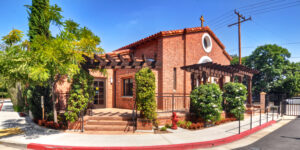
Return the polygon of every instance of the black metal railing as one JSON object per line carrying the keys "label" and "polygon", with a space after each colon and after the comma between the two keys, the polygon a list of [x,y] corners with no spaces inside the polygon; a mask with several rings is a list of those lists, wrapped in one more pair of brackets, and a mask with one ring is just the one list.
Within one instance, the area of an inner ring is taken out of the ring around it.
{"label": "black metal railing", "polygon": [[158,93],[156,94],[157,104],[157,112],[159,113],[176,112],[187,112],[189,111],[190,101],[190,97],[188,94],[176,93]]}
{"label": "black metal railing", "polygon": [[293,116],[299,116],[300,114],[300,99],[298,98],[290,98],[292,99],[287,99],[281,102],[281,108],[283,112],[284,115]]}
{"label": "black metal railing", "polygon": [[[265,117],[266,122],[265,123],[269,122],[270,121],[269,118],[273,121],[275,117],[275,115],[277,115],[277,119],[279,118],[279,114],[283,112],[280,111],[280,107],[276,106],[268,106],[270,107],[262,108],[263,109],[259,108],[251,110],[250,114],[248,115],[250,115],[249,128],[251,131],[253,127],[253,117],[255,114],[255,113],[259,112],[259,119],[258,121],[256,120],[255,122],[259,122],[259,126],[263,125],[262,124],[262,112],[264,109],[265,113],[265,115],[266,119]],[[247,126],[248,124],[249,123],[242,125],[241,124],[241,117],[239,113],[238,122],[238,134],[242,133],[241,132],[241,127],[243,126]],[[272,113],[270,117],[269,112],[269,110],[271,114]]]}

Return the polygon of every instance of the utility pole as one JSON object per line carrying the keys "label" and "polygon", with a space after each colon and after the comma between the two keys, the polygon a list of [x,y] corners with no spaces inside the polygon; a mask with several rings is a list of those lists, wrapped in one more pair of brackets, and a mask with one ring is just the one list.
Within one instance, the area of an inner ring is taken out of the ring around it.
{"label": "utility pole", "polygon": [[235,10],[234,12],[238,17],[238,22],[228,25],[228,27],[230,27],[234,25],[238,24],[238,29],[239,45],[239,64],[241,65],[242,62],[241,57],[241,23],[245,22],[246,21],[251,20],[251,15],[250,17],[246,19],[245,17]]}

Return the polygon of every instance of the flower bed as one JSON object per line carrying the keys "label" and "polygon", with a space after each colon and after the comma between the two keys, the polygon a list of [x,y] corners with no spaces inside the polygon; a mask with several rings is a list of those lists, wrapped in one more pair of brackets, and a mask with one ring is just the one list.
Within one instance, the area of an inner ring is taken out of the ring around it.
{"label": "flower bed", "polygon": [[62,129],[64,130],[68,128],[62,123],[56,123],[52,121],[40,120],[35,119],[34,122],[41,126],[43,126],[47,128],[56,129]]}
{"label": "flower bed", "polygon": [[[186,129],[195,130],[205,128],[205,123],[203,122],[196,122],[192,123],[191,121],[180,121],[176,124],[180,127]],[[229,122],[235,121],[238,119],[234,118],[223,118],[225,119],[221,119],[220,121],[216,121],[213,125],[212,123],[211,126],[214,126],[222,124]]]}

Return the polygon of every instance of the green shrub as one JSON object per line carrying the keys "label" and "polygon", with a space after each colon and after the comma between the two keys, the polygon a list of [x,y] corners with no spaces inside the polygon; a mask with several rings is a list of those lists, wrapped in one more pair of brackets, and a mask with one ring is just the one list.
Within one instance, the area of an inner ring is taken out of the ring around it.
{"label": "green shrub", "polygon": [[191,123],[193,122],[189,121],[187,122],[186,123],[186,128],[188,128],[193,124]]}
{"label": "green shrub", "polygon": [[156,109],[155,92],[155,76],[151,69],[147,68],[142,68],[135,74],[136,92],[136,98],[137,106],[138,110],[140,110],[141,117],[147,119],[151,120],[155,120],[157,115],[156,113]]}
{"label": "green shrub", "polygon": [[223,94],[225,101],[226,99],[225,107],[226,113],[228,113],[234,115],[235,118],[238,118],[240,112],[241,118],[239,119],[243,120],[244,118],[244,114],[245,110],[244,103],[246,101],[247,97],[247,91],[246,87],[243,84],[239,83],[235,83],[229,82],[225,84],[224,89],[224,94]]}
{"label": "green shrub", "polygon": [[44,96],[44,103],[45,119],[50,118],[47,120],[50,121],[49,119],[54,119],[47,116],[51,116],[52,111],[53,107],[51,99],[51,97],[49,97],[50,93],[50,87],[48,86],[29,86],[24,92],[27,97],[28,107],[29,111],[30,109],[32,113],[34,118],[37,119],[42,119],[42,115],[41,100],[41,96]]}
{"label": "green shrub", "polygon": [[93,82],[93,78],[89,73],[82,69],[81,69],[79,73],[75,75],[74,75],[71,87],[70,96],[68,100],[68,105],[67,110],[64,115],[66,116],[66,120],[69,121],[73,122],[77,121],[79,117],[79,113],[84,110],[87,106],[90,98],[93,98],[94,94],[94,91],[92,86]]}
{"label": "green shrub", "polygon": [[163,127],[159,130],[162,131],[166,131],[168,129],[165,127]]}
{"label": "green shrub", "polygon": [[195,113],[196,117],[200,117],[209,123],[214,122],[220,120],[221,110],[222,112],[222,105],[221,107],[222,101],[222,92],[217,84],[204,84],[206,85],[201,85],[197,87],[197,88],[193,90],[190,96],[191,98],[191,112]]}
{"label": "green shrub", "polygon": [[165,126],[166,128],[170,128],[173,127],[169,124],[166,124]]}
{"label": "green shrub", "polygon": [[186,124],[186,121],[183,120],[182,122],[181,120],[177,122],[177,126],[181,126],[182,124]]}

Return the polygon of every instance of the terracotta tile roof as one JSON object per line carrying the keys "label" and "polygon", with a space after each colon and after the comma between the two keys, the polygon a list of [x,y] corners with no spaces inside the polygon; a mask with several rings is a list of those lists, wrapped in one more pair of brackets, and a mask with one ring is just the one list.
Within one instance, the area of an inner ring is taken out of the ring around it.
{"label": "terracotta tile roof", "polygon": [[118,49],[114,51],[113,52],[113,53],[121,51],[125,49],[130,49],[137,46],[152,40],[162,37],[176,35],[181,35],[185,33],[183,32],[189,33],[204,32],[208,32],[214,39],[223,50],[223,52],[230,60],[232,59],[230,55],[225,51],[225,47],[215,34],[212,31],[208,26],[204,27],[198,27],[188,28],[176,30],[162,31],[155,34],[149,36],[140,40],[125,46]]}

